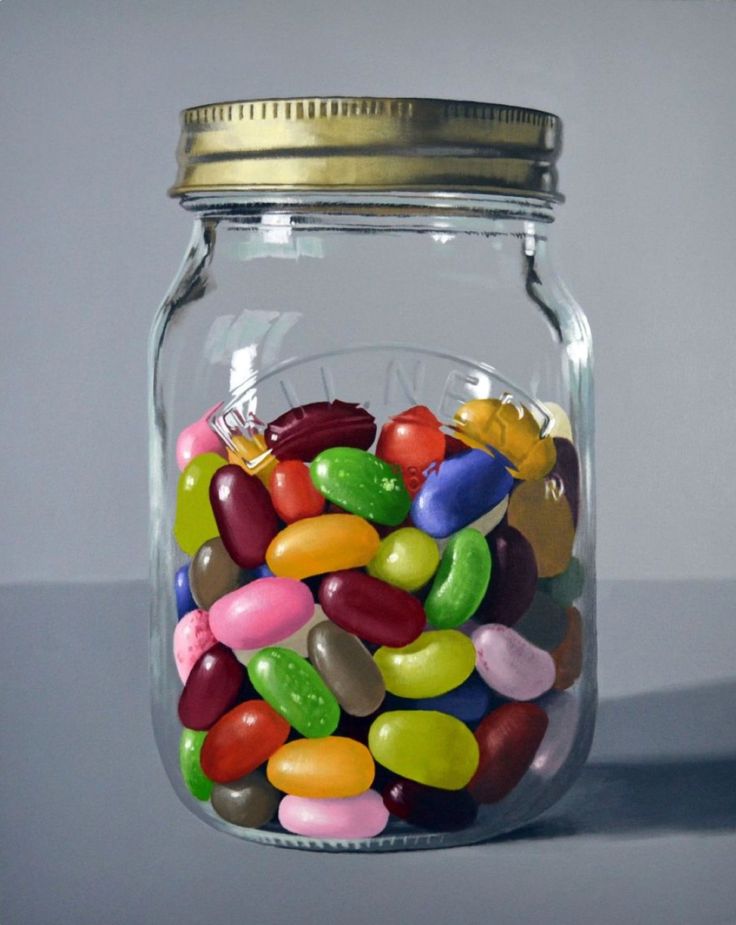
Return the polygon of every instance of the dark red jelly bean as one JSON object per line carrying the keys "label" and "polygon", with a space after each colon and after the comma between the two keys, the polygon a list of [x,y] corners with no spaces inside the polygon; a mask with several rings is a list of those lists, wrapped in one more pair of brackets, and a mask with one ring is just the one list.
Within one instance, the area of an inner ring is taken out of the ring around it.
{"label": "dark red jelly bean", "polygon": [[179,700],[178,710],[179,718],[183,726],[195,730],[207,730],[238,701],[246,669],[236,658],[230,648],[218,643],[202,655],[195,664],[190,673]]}
{"label": "dark red jelly bean", "polygon": [[382,795],[385,806],[392,814],[418,827],[439,831],[450,831],[463,829],[471,825],[477,816],[478,806],[476,802],[466,789],[451,791],[433,787],[399,777],[390,782],[384,789]]}
{"label": "dark red jelly bean", "polygon": [[367,410],[356,404],[336,400],[332,402],[315,402],[290,409],[268,425],[265,432],[265,439],[268,446],[280,460],[298,459],[309,462],[322,451],[335,446],[350,447],[367,450],[373,442],[376,432],[375,419]]}
{"label": "dark red jelly bean", "polygon": [[479,745],[480,755],[478,769],[468,785],[471,795],[480,803],[488,804],[500,801],[514,789],[530,766],[546,732],[548,719],[543,709],[536,704],[524,702],[505,704],[492,712],[480,723],[474,733]]}
{"label": "dark red jelly bean", "polygon": [[233,561],[243,568],[256,568],[264,563],[266,550],[279,528],[278,519],[268,491],[259,479],[248,474],[238,465],[227,465],[216,471],[210,484],[210,501],[223,544]]}
{"label": "dark red jelly bean", "polygon": [[368,642],[395,647],[407,645],[420,635],[426,624],[425,612],[420,602],[407,592],[357,570],[346,570],[329,574],[323,579],[319,592],[319,601],[326,615],[342,628]]}
{"label": "dark red jelly bean", "polygon": [[579,461],[574,445],[568,440],[564,438],[554,438],[554,442],[557,456],[555,465],[550,473],[546,476],[547,480],[556,479],[561,483],[563,491],[571,510],[574,525],[577,526],[579,510],[580,482]]}
{"label": "dark red jelly bean", "polygon": [[485,596],[473,618],[478,622],[496,623],[511,626],[528,610],[534,597],[538,575],[536,560],[532,546],[519,531],[503,520],[487,537],[492,560],[491,579]]}

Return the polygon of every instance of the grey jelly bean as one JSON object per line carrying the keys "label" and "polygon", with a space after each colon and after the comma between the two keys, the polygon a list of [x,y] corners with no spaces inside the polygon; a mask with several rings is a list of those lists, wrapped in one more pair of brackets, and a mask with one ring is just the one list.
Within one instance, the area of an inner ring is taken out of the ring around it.
{"label": "grey jelly bean", "polygon": [[425,610],[429,623],[434,627],[441,629],[455,628],[466,621],[475,613],[486,593],[491,577],[491,556],[485,537],[475,529],[465,528],[454,535],[445,548],[429,594],[425,602]]}
{"label": "grey jelly bean", "polygon": [[546,651],[550,652],[559,646],[565,638],[567,627],[567,616],[565,610],[547,594],[537,591],[528,610],[514,625],[513,629],[533,645]]}
{"label": "grey jelly bean", "polygon": [[267,780],[261,772],[256,771],[240,779],[225,784],[217,783],[212,787],[211,802],[214,809],[220,817],[236,826],[256,828],[266,824],[275,816],[280,798],[280,794]]}
{"label": "grey jelly bean", "polygon": [[385,697],[385,685],[381,672],[363,643],[356,637],[330,621],[321,621],[310,630],[307,643],[310,660],[343,709],[352,716],[368,716],[379,708]]}
{"label": "grey jelly bean", "polygon": [[249,571],[242,569],[229,555],[220,537],[215,537],[203,543],[196,553],[189,567],[189,582],[192,595],[198,606],[207,611],[215,601],[248,582],[253,576]]}

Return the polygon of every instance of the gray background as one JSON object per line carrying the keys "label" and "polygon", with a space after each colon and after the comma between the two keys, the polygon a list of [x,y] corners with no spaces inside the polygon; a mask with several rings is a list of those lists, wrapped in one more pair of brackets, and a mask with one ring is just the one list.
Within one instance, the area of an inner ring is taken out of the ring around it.
{"label": "gray background", "polygon": [[146,428],[146,337],[152,315],[180,261],[190,230],[190,218],[164,196],[173,178],[178,112],[183,106],[229,98],[309,94],[427,95],[509,102],[559,112],[567,128],[560,183],[568,198],[556,227],[558,267],[592,321],[597,355],[600,575],[611,578],[736,577],[736,483],[733,473],[736,315],[733,292],[736,136],[736,3],[691,0],[506,0],[252,2],[185,0],[0,0],[0,90],[2,97],[0,161],[2,320],[3,548],[0,582],[143,578],[147,567]]}

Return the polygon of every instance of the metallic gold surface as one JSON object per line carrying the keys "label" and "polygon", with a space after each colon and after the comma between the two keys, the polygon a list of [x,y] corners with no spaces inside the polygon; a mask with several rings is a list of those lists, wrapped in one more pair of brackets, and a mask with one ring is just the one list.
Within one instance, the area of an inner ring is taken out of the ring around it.
{"label": "metallic gold surface", "polygon": [[180,170],[169,195],[225,191],[339,190],[495,193],[559,200],[555,163],[560,151],[562,124],[557,116],[535,110],[485,103],[427,99],[350,98],[334,97],[225,102],[184,110],[177,159]]}

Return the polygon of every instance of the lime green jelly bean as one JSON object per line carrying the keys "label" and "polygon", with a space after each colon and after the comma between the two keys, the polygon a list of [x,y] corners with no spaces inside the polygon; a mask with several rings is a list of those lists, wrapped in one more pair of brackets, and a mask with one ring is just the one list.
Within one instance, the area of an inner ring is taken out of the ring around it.
{"label": "lime green jelly bean", "polygon": [[209,490],[211,480],[215,472],[228,462],[222,457],[211,452],[194,457],[180,475],[178,483],[174,536],[182,551],[193,556],[204,542],[220,535],[210,503]]}
{"label": "lime green jelly bean", "polygon": [[257,692],[304,737],[318,737],[330,735],[336,729],[340,716],[340,710],[337,700],[310,663],[293,651],[277,646],[263,648],[250,659],[247,669],[250,680]]}
{"label": "lime green jelly bean", "polygon": [[426,533],[414,527],[406,527],[393,532],[383,539],[376,554],[367,567],[369,574],[406,591],[412,592],[420,588],[428,582],[434,574],[440,561],[438,543]]}
{"label": "lime green jelly bean", "polygon": [[213,783],[203,772],[200,763],[200,754],[207,732],[184,728],[181,733],[179,747],[179,762],[182,777],[187,788],[194,797],[202,802],[210,799]]}
{"label": "lime green jelly bean", "polygon": [[321,452],[313,461],[310,468],[312,482],[322,495],[349,512],[378,523],[395,526],[406,519],[411,503],[411,498],[405,486],[399,469],[366,451],[349,447],[334,447]]}
{"label": "lime green jelly bean", "polygon": [[459,686],[470,676],[475,665],[476,653],[471,638],[455,630],[437,630],[423,633],[411,643],[401,648],[381,647],[374,653],[374,659],[382,674],[387,691],[396,695],[409,698],[421,698],[439,696]]}
{"label": "lime green jelly bean", "polygon": [[435,711],[401,710],[380,714],[369,729],[369,748],[376,761],[395,773],[420,783],[448,790],[458,790],[466,786],[475,773],[479,762],[479,748],[475,737],[464,723],[452,716]]}
{"label": "lime green jelly bean", "polygon": [[476,529],[466,528],[455,534],[445,548],[440,565],[425,603],[425,609],[428,621],[432,626],[442,629],[457,627],[469,619],[476,611],[483,599],[489,584],[491,573],[491,555],[485,537]]}

